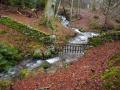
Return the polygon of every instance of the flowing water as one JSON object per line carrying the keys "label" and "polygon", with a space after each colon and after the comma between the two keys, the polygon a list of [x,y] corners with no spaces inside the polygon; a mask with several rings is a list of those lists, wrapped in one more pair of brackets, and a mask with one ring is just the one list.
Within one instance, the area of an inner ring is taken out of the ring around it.
{"label": "flowing water", "polygon": [[[43,60],[38,59],[38,60],[29,59],[27,60],[23,60],[23,62],[22,62],[18,65],[17,65],[14,67],[9,69],[7,73],[0,73],[0,79],[11,79],[11,78],[19,75],[21,69],[25,68],[29,70],[33,70],[39,67],[40,67],[40,65],[45,61]],[[82,32],[78,30],[80,29],[74,28],[69,28],[69,23],[68,19],[67,21],[65,17],[61,16],[59,16],[61,23],[64,27],[71,29],[76,33],[78,34],[73,38],[68,41],[70,45],[71,44],[87,44],[88,42],[88,38],[95,37],[93,36],[97,36],[99,35],[98,33],[90,32]],[[72,53],[68,53],[61,56],[57,56],[53,58],[47,59],[46,61],[51,64],[54,64],[59,61],[64,60],[64,62],[68,63],[74,61],[76,57],[77,58],[78,58],[77,56],[79,56],[79,57],[83,55],[84,55],[84,50],[81,54],[80,52],[79,55],[74,54]]]}

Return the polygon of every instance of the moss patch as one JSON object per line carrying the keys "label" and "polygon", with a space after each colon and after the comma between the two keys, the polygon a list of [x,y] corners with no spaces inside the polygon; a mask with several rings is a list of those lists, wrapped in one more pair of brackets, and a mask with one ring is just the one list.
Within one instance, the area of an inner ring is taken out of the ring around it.
{"label": "moss patch", "polygon": [[117,54],[109,60],[108,64],[109,68],[102,74],[103,86],[104,89],[109,90],[120,90],[120,53]]}
{"label": "moss patch", "polygon": [[113,32],[109,33],[102,33],[100,36],[91,38],[89,40],[89,44],[96,47],[97,46],[102,44],[102,43],[111,41],[116,40],[120,40],[120,32]]}
{"label": "moss patch", "polygon": [[27,26],[12,20],[13,19],[11,19],[7,17],[2,17],[4,18],[0,18],[0,23],[5,25],[20,32],[26,35],[27,36],[28,36],[35,39],[36,40],[37,40],[42,43],[50,43],[50,39],[49,35],[47,35],[41,32],[36,30],[31,27],[29,27]]}

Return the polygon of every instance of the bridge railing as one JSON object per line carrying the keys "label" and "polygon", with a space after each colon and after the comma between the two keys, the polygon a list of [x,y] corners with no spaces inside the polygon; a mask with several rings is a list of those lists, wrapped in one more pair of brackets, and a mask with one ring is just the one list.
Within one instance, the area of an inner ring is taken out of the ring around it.
{"label": "bridge railing", "polygon": [[70,54],[73,55],[71,54],[78,55],[82,53],[88,48],[89,48],[89,44],[65,44],[67,45],[61,44],[63,45],[60,44],[56,46],[56,52],[58,52],[58,55]]}

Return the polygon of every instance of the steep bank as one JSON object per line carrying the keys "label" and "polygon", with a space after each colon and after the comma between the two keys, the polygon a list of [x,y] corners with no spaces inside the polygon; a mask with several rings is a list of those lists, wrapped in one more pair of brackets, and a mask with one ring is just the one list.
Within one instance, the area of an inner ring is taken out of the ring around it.
{"label": "steep bank", "polygon": [[62,69],[58,71],[54,74],[50,75],[39,74],[34,77],[31,77],[27,79],[19,81],[16,82],[14,86],[14,90],[34,90],[36,88],[48,87],[49,89],[50,90],[102,90],[101,88],[101,84],[100,75],[106,68],[106,64],[109,58],[110,58],[116,53],[120,52],[120,41],[115,41],[117,42],[106,43],[103,45],[99,46],[95,48],[93,48],[87,51],[86,55],[78,61],[73,63],[71,66],[66,69]]}

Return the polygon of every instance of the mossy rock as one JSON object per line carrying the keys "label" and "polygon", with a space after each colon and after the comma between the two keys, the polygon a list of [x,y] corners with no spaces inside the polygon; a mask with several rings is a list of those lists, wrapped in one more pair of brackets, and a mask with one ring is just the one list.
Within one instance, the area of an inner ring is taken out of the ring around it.
{"label": "mossy rock", "polygon": [[51,64],[46,61],[44,61],[41,65],[40,67],[46,69],[50,68],[51,66]]}
{"label": "mossy rock", "polygon": [[43,57],[42,53],[44,53],[39,49],[35,49],[33,53],[33,58],[35,59],[39,59]]}
{"label": "mossy rock", "polygon": [[19,78],[22,79],[23,79],[29,76],[31,72],[27,69],[23,69],[20,71]]}

